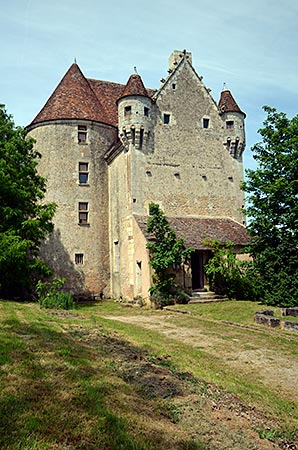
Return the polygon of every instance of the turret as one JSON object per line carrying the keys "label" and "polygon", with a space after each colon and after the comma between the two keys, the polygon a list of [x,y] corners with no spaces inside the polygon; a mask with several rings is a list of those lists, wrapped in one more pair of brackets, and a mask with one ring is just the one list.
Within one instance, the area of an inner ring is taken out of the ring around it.
{"label": "turret", "polygon": [[218,107],[222,120],[224,123],[224,129],[225,141],[224,143],[232,157],[240,160],[245,147],[245,133],[244,120],[246,116],[241,110],[237,104],[230,91],[229,91],[224,84],[223,92],[222,90]]}
{"label": "turret", "polygon": [[126,85],[122,95],[117,101],[118,107],[118,119],[119,137],[126,149],[128,150],[132,147],[138,150],[148,152],[151,146],[153,126],[153,110],[152,112],[153,103],[145,88],[141,78],[137,73],[135,68],[135,73],[131,75]]}

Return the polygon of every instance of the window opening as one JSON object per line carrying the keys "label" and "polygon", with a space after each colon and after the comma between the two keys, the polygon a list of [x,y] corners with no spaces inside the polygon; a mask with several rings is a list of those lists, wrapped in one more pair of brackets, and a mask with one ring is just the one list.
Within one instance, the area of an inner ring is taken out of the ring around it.
{"label": "window opening", "polygon": [[226,128],[229,129],[233,129],[234,127],[234,121],[226,121]]}
{"label": "window opening", "polygon": [[83,264],[84,262],[84,257],[83,253],[76,253],[75,256],[75,264]]}
{"label": "window opening", "polygon": [[172,89],[175,90],[176,88],[176,84],[174,82],[172,85]]}
{"label": "window opening", "polygon": [[142,149],[143,143],[144,133],[144,129],[141,128],[140,131],[140,149]]}
{"label": "window opening", "polygon": [[144,116],[148,117],[149,115],[149,108],[148,107],[144,107]]}
{"label": "window opening", "polygon": [[210,122],[208,118],[203,118],[203,128],[205,129],[209,128],[209,122]]}
{"label": "window opening", "polygon": [[86,143],[87,141],[87,126],[83,125],[78,125],[78,142],[81,143]]}
{"label": "window opening", "polygon": [[88,184],[89,174],[89,164],[85,162],[79,162],[79,184]]}
{"label": "window opening", "polygon": [[131,114],[132,110],[131,106],[125,106],[124,111],[124,115],[127,116]]}
{"label": "window opening", "polygon": [[88,224],[88,218],[89,220],[88,214],[89,216],[89,211],[88,202],[79,202],[79,224]]}
{"label": "window opening", "polygon": [[170,122],[170,114],[164,114],[163,119],[164,124],[169,124]]}

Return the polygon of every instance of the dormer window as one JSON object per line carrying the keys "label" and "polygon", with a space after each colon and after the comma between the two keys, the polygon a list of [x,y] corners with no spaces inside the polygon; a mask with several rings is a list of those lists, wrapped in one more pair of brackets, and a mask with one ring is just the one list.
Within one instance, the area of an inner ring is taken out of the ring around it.
{"label": "dormer window", "polygon": [[204,129],[208,129],[210,124],[210,122],[209,118],[203,118],[203,127]]}
{"label": "dormer window", "polygon": [[124,111],[124,116],[129,116],[131,114],[132,110],[131,106],[125,106]]}
{"label": "dormer window", "polygon": [[234,121],[226,121],[226,128],[229,129],[233,129],[234,127]]}
{"label": "dormer window", "polygon": [[87,141],[87,126],[83,125],[78,125],[78,143],[86,143]]}

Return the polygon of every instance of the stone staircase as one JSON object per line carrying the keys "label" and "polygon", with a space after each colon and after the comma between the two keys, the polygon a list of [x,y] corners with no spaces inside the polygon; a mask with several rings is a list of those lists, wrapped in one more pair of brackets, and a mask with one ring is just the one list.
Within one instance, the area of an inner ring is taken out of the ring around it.
{"label": "stone staircase", "polygon": [[218,295],[211,291],[205,291],[195,290],[197,291],[192,291],[191,299],[188,304],[203,303],[220,302],[227,301],[227,298],[222,297]]}

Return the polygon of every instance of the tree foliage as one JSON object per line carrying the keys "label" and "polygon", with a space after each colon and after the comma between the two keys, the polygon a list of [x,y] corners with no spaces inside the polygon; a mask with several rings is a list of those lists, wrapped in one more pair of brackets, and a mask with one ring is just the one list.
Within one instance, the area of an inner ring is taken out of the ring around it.
{"label": "tree foliage", "polygon": [[147,223],[147,232],[152,234],[154,238],[152,242],[148,242],[147,247],[150,253],[150,264],[154,271],[153,276],[152,274],[153,285],[150,289],[151,294],[158,292],[166,299],[170,297],[169,296],[173,291],[177,290],[177,285],[175,279],[175,275],[172,270],[174,265],[182,265],[190,256],[194,249],[190,248],[186,249],[184,243],[183,239],[177,239],[175,231],[171,229],[167,218],[164,213],[160,208],[158,204],[150,203],[149,208],[150,216]]}
{"label": "tree foliage", "polygon": [[55,210],[55,204],[42,204],[46,187],[45,179],[38,175],[37,170],[38,159],[42,156],[34,150],[32,139],[26,138],[26,131],[20,127],[16,127],[10,115],[8,115],[3,105],[0,105],[0,215],[1,219],[0,226],[0,294],[5,295],[12,295],[19,294],[25,290],[30,289],[35,276],[41,273],[45,274],[49,272],[44,263],[38,257],[39,246],[41,241],[53,228],[51,221]]}
{"label": "tree foliage", "polygon": [[258,131],[262,137],[262,142],[255,144],[252,149],[255,159],[258,163],[258,169],[246,171],[247,179],[243,187],[248,195],[247,208],[247,214],[249,218],[248,231],[251,236],[251,242],[250,251],[254,259],[254,265],[259,275],[256,279],[265,302],[272,305],[289,306],[298,306],[298,166],[298,115],[289,120],[284,113],[278,113],[274,108],[264,107],[267,117],[264,122],[264,127]]}
{"label": "tree foliage", "polygon": [[211,241],[207,239],[204,242],[205,245],[211,248],[212,256],[208,261],[204,268],[206,274],[208,278],[210,289],[216,293],[216,294],[225,296],[230,299],[255,300],[258,298],[258,294],[256,290],[254,267],[251,261],[242,261],[237,258],[237,255],[234,250],[234,243],[227,241],[223,247],[218,240]]}

